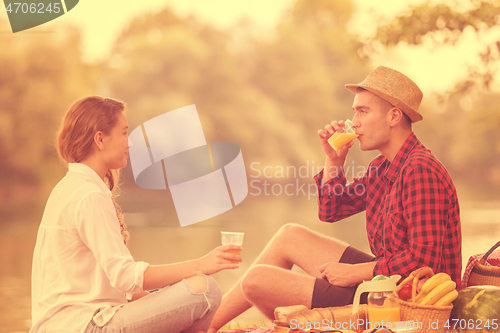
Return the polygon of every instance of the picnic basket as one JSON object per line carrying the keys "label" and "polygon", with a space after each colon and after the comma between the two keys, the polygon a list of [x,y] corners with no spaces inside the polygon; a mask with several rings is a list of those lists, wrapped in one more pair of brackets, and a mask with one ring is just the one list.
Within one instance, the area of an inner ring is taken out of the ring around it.
{"label": "picnic basket", "polygon": [[[420,279],[424,277],[430,277],[434,275],[434,273],[430,267],[423,267],[414,271],[396,287],[396,292],[399,292],[403,286],[405,286],[408,282],[412,282],[412,301],[406,301],[400,300],[400,312],[402,321],[412,321],[418,325],[422,324],[422,328],[418,330],[418,332],[445,332],[444,326],[449,318],[453,307],[452,305],[446,306],[438,306],[420,305],[415,302],[417,291],[417,285]],[[436,327],[434,323],[438,326],[438,330],[436,331]]]}
{"label": "picnic basket", "polygon": [[[489,285],[500,286],[500,267],[492,265],[487,265],[487,261],[489,256],[500,246],[500,240],[487,252],[484,255],[480,261],[475,264],[470,274],[470,276],[467,282],[467,286],[482,285]],[[500,257],[500,253],[497,257]]]}

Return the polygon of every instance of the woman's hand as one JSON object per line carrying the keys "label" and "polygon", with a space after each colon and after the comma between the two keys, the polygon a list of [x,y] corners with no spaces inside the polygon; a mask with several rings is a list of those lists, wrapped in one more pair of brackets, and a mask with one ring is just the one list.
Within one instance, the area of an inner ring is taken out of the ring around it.
{"label": "woman's hand", "polygon": [[[201,273],[203,274],[210,275],[225,269],[234,269],[239,267],[238,263],[242,261],[241,256],[237,254],[225,252],[230,250],[241,251],[241,247],[237,245],[224,245],[216,248],[202,258],[178,263],[163,265],[150,265],[144,273],[143,289],[148,290],[160,288],[173,284],[181,280]],[[236,261],[233,265],[232,261]]]}
{"label": "woman's hand", "polygon": [[[239,254],[225,252],[230,250],[237,251],[241,251],[243,247],[236,245],[230,244],[228,245],[223,245],[216,248],[206,255],[198,260],[199,262],[200,271],[204,274],[209,275],[213,274],[225,269],[234,269],[239,267],[239,263],[243,260]],[[239,262],[237,263],[233,263],[233,261]]]}

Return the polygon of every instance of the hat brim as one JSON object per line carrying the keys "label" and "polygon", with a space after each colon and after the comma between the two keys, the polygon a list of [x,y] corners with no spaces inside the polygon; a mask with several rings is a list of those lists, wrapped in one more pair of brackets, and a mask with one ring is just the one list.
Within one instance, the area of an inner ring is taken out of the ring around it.
{"label": "hat brim", "polygon": [[399,99],[391,95],[385,93],[377,89],[370,87],[366,85],[354,84],[346,84],[345,87],[356,95],[356,90],[359,88],[369,91],[387,101],[396,107],[400,109],[409,117],[412,123],[422,120],[423,116],[418,112],[407,105]]}

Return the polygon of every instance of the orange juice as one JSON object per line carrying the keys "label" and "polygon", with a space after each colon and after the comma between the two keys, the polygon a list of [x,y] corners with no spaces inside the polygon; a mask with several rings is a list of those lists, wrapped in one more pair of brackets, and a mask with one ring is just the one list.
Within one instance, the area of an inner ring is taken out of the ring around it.
{"label": "orange juice", "polygon": [[372,326],[370,327],[379,327],[389,322],[394,323],[400,321],[400,308],[396,307],[392,308],[378,307],[368,307],[368,317],[369,321]]}
{"label": "orange juice", "polygon": [[[224,252],[236,254],[238,255],[241,255],[241,251],[239,250],[229,250]],[[235,264],[239,263],[239,261],[235,261],[231,260],[231,263]]]}
{"label": "orange juice", "polygon": [[328,140],[329,144],[337,151],[345,145],[359,136],[360,135],[348,133],[343,133],[335,132]]}

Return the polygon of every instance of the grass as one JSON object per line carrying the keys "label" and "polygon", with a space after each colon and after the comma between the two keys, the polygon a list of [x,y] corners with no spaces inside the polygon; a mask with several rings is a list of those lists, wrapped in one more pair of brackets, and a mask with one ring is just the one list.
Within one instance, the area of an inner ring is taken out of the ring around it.
{"label": "grass", "polygon": [[221,328],[221,330],[230,329],[243,329],[248,328],[259,327],[268,326],[270,323],[270,321],[259,320],[253,321],[246,321],[235,319],[234,319],[227,324]]}

